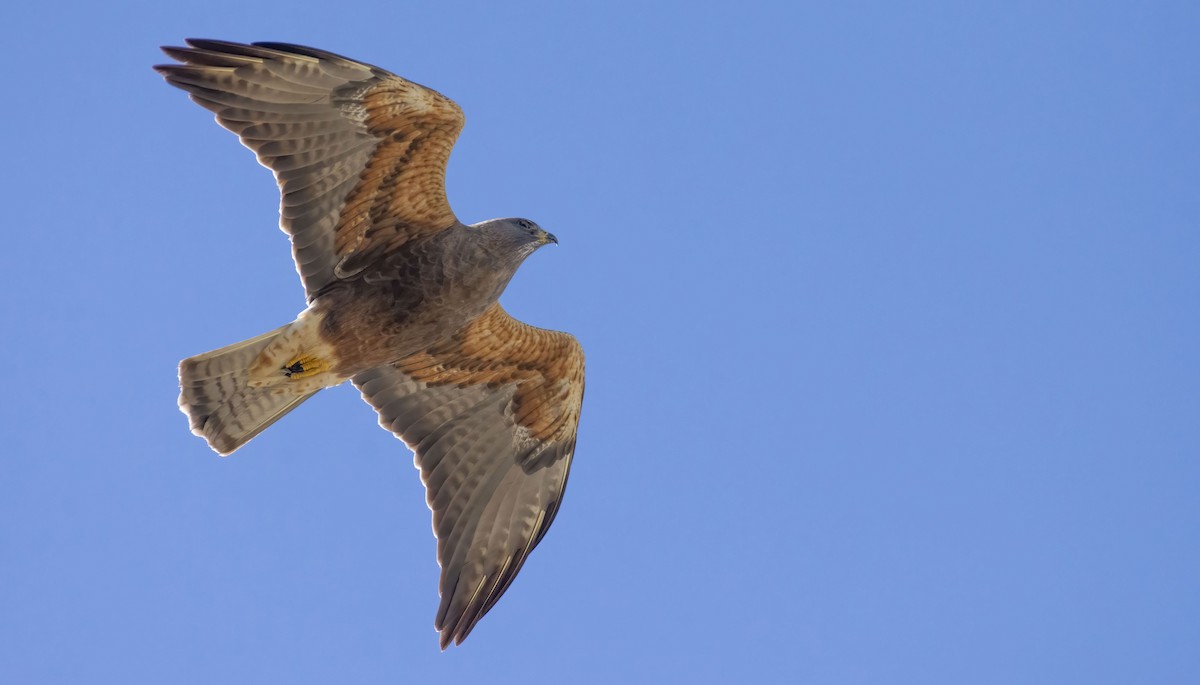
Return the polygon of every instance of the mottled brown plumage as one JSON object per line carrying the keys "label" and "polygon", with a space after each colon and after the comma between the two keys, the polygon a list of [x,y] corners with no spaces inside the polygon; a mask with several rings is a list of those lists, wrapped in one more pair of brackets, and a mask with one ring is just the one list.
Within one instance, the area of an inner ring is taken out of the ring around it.
{"label": "mottled brown plumage", "polygon": [[442,571],[436,626],[444,649],[451,641],[460,643],[505,591],[558,512],[573,453],[583,391],[583,353],[576,339],[564,333],[534,328],[509,317],[496,301],[523,260],[540,246],[557,240],[526,219],[499,219],[466,227],[452,213],[444,189],[446,163],[465,119],[457,105],[440,94],[378,68],[323,51],[287,44],[188,40],[189,47],[163,48],[178,64],[155,67],[168,82],[183,89],[241,139],[275,175],[281,190],[280,225],[289,236],[309,305],[293,323],[253,339],[182,361],[180,405],[195,431],[222,455],[231,453],[320,389],[351,380],[380,415],[380,423],[410,445],[427,490]]}
{"label": "mottled brown plumage", "polygon": [[395,368],[428,385],[514,384],[517,388],[513,408],[517,423],[530,431],[531,437],[545,441],[560,441],[572,439],[579,416],[583,383],[583,364],[582,351],[572,336],[560,332],[531,328],[511,318],[497,303],[457,333],[423,351],[396,362]]}

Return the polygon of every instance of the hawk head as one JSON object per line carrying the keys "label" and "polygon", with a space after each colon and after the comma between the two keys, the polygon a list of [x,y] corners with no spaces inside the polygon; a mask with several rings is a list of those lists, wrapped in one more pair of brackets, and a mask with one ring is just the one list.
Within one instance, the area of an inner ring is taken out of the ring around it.
{"label": "hawk head", "polygon": [[505,218],[486,221],[475,225],[480,239],[488,242],[494,253],[511,256],[518,262],[522,260],[541,246],[551,243],[557,244],[557,238],[530,220],[522,218]]}

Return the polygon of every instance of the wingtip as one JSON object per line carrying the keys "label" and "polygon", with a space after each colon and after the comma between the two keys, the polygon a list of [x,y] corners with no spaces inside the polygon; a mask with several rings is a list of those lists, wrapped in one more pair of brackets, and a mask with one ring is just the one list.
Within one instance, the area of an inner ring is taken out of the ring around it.
{"label": "wingtip", "polygon": [[229,47],[243,47],[246,45],[240,43],[218,39],[202,38],[189,37],[183,40],[189,47],[201,49],[219,49]]}
{"label": "wingtip", "polygon": [[441,651],[445,652],[450,646],[461,646],[462,644],[474,628],[474,623],[464,628],[461,620],[457,623],[440,628],[435,624],[435,628],[439,633],[439,644]]}
{"label": "wingtip", "polygon": [[187,56],[193,52],[193,48],[174,45],[164,45],[159,47],[160,51],[172,59],[180,63],[187,63]]}

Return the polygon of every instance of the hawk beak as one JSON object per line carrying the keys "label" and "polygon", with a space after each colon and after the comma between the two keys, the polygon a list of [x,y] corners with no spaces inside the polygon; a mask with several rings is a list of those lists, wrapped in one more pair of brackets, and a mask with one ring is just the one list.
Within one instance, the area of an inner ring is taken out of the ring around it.
{"label": "hawk beak", "polygon": [[558,239],[552,234],[548,232],[543,231],[544,234],[543,239],[543,244],[553,243],[558,245]]}

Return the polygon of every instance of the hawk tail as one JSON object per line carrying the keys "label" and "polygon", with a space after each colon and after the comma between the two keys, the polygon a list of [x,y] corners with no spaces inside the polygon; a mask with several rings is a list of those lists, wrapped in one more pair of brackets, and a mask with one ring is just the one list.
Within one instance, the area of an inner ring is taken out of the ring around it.
{"label": "hawk tail", "polygon": [[183,360],[179,366],[180,408],[189,418],[193,433],[204,438],[213,449],[223,456],[229,455],[318,391],[312,390],[297,393],[286,387],[251,387],[249,369],[259,355],[275,338],[289,328],[285,326],[254,338]]}

